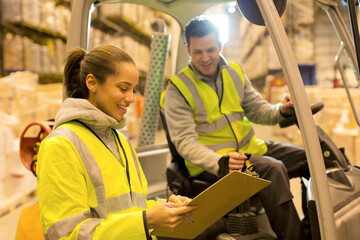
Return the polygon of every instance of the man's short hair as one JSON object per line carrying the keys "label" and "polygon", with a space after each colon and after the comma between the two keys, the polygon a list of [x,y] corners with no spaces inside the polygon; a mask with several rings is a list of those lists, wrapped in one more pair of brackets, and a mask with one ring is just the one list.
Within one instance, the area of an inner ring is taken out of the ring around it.
{"label": "man's short hair", "polygon": [[185,43],[188,47],[189,46],[191,37],[202,37],[212,32],[214,32],[216,37],[217,42],[220,44],[220,35],[219,30],[216,25],[209,20],[209,19],[204,16],[199,16],[194,18],[189,21],[185,28]]}

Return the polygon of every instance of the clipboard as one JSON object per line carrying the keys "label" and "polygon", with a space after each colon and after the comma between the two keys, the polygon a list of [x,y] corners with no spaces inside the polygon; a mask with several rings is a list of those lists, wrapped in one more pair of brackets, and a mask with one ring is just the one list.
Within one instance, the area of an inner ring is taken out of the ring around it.
{"label": "clipboard", "polygon": [[195,222],[192,222],[185,220],[175,229],[171,231],[164,229],[154,229],[150,234],[156,236],[177,238],[188,239],[193,239],[213,224],[219,219],[249,198],[270,184],[272,182],[238,171],[234,171],[222,178],[198,195],[186,205],[193,206],[197,206],[197,209],[191,217]]}

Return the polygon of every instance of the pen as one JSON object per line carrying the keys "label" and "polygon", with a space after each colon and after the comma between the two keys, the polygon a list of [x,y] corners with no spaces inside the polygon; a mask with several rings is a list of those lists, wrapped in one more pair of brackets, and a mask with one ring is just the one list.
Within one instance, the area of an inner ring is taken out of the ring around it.
{"label": "pen", "polygon": [[[160,202],[169,208],[174,208],[174,207],[161,199],[159,197],[155,196],[155,200]],[[194,222],[194,220],[185,214],[182,214],[182,216],[189,220],[189,221]]]}

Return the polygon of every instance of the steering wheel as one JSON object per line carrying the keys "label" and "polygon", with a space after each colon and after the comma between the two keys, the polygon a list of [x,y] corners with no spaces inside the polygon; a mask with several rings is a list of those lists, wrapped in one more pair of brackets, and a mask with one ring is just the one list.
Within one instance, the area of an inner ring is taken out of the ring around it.
{"label": "steering wheel", "polygon": [[40,144],[43,139],[51,133],[54,121],[35,121],[30,123],[24,130],[21,135],[20,140],[20,156],[22,161],[26,168],[32,172],[36,177],[36,171],[37,155]]}
{"label": "steering wheel", "polygon": [[[295,124],[298,125],[297,117],[296,116],[295,111],[296,110],[292,109],[292,112],[290,116],[285,117],[285,119],[279,122],[280,129],[281,128],[285,128],[291,126]],[[311,110],[313,115],[320,111],[324,106],[325,105],[321,102],[317,102],[311,106]]]}

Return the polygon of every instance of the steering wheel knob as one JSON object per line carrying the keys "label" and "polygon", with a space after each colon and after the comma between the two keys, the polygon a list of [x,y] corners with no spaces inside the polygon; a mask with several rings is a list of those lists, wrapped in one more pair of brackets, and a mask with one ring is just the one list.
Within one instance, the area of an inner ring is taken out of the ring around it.
{"label": "steering wheel knob", "polygon": [[[297,119],[295,111],[293,111],[291,115],[287,117],[283,120],[279,122],[280,129],[281,128],[285,128],[291,126],[295,124],[298,125]],[[311,110],[313,115],[320,111],[324,106],[325,105],[321,102],[317,102],[311,106]]]}

